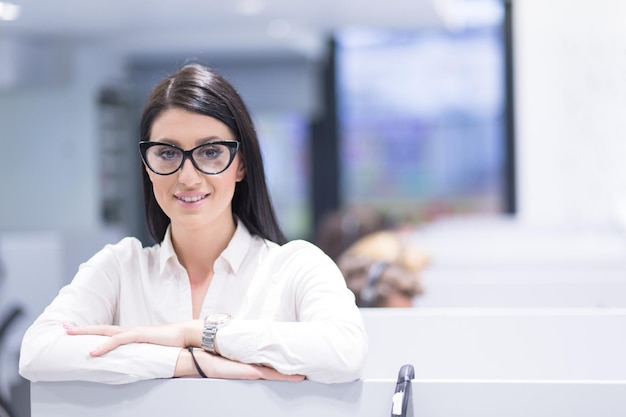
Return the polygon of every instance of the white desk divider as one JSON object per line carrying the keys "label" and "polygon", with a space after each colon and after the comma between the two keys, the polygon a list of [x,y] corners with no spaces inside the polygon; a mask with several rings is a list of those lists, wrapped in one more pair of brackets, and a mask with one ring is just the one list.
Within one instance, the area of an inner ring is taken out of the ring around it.
{"label": "white desk divider", "polygon": [[390,416],[392,396],[395,388],[395,380],[366,382],[360,381],[352,383],[328,385],[307,381],[296,383],[269,381],[244,381],[228,380],[174,379],[169,380],[145,381],[119,386],[80,382],[42,383],[31,384],[32,417],[79,417],[198,416],[309,416],[322,417],[368,415]]}
{"label": "white desk divider", "polygon": [[593,381],[506,381],[489,380],[479,381],[426,381],[414,380],[412,388],[413,416],[418,417],[591,417],[616,417],[626,415],[626,381],[601,382]]}
{"label": "white desk divider", "polygon": [[[31,385],[32,417],[137,417],[184,416],[361,417],[385,417],[391,415],[391,400],[395,386],[395,379],[368,379],[346,384],[326,385],[308,381],[293,383],[266,381],[246,381],[176,379],[168,380],[143,381],[121,386],[79,382],[36,383]],[[626,415],[626,382],[560,381],[434,381],[414,380],[406,416],[423,417],[620,417]]]}
{"label": "white desk divider", "polygon": [[425,292],[415,298],[415,306],[422,308],[434,308],[449,307],[453,308],[482,307],[509,308],[521,307],[544,308],[558,307],[563,308],[626,308],[626,262],[619,264],[585,265],[464,265],[444,266],[432,265],[421,272]]}
{"label": "white desk divider", "polygon": [[371,343],[364,373],[366,378],[389,378],[389,372],[407,363],[414,364],[416,379],[577,380],[626,380],[626,309],[414,309],[361,309]]}
{"label": "white desk divider", "polygon": [[470,217],[444,219],[422,225],[412,234],[406,234],[409,239],[431,257],[431,263],[421,272],[426,293],[416,298],[415,305],[421,308],[495,307],[570,308],[626,308],[626,235],[620,230],[596,230],[583,227],[552,227],[527,224],[513,217]]}

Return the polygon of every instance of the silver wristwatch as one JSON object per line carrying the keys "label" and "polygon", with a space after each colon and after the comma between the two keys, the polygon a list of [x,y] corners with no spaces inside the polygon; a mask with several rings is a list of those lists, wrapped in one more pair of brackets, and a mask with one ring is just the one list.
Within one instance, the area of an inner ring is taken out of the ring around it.
{"label": "silver wristwatch", "polygon": [[215,313],[207,316],[204,320],[204,325],[202,337],[202,348],[207,351],[213,354],[218,354],[215,350],[215,340],[216,334],[218,329],[227,325],[232,318],[229,314],[225,313]]}

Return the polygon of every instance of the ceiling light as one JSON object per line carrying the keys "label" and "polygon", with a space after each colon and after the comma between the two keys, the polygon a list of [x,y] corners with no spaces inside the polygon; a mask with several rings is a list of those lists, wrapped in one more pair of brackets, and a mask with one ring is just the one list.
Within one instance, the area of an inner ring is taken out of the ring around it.
{"label": "ceiling light", "polygon": [[240,13],[246,15],[254,15],[258,14],[265,8],[265,4],[264,0],[241,0],[238,4],[237,8]]}
{"label": "ceiling light", "polygon": [[483,27],[499,25],[502,23],[504,16],[504,3],[500,0],[435,0],[434,5],[436,9],[439,13],[445,25],[452,30],[461,30],[472,27]]}
{"label": "ceiling light", "polygon": [[19,17],[20,11],[20,6],[12,3],[6,2],[0,2],[0,20],[7,21],[11,21],[15,20]]}

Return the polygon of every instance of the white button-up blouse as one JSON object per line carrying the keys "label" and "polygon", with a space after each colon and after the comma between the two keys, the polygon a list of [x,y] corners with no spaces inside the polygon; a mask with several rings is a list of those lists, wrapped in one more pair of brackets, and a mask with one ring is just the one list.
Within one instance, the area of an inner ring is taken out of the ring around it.
{"label": "white button-up blouse", "polygon": [[[352,381],[360,377],[367,350],[367,339],[361,315],[341,273],[333,261],[314,245],[302,240],[292,241],[281,246],[251,234],[240,221],[234,236],[214,265],[214,275],[203,304],[201,318],[213,312],[229,313],[235,318],[218,332],[219,349],[223,356],[245,363],[269,364],[282,373],[304,375],[311,380],[327,383]],[[178,261],[168,230],[162,244],[144,248],[136,238],[125,238],[116,244],[106,246],[81,266],[71,283],[65,287],[26,332],[21,347],[20,374],[31,381],[83,380],[115,384],[128,383],[139,380],[172,377],[181,348],[142,343],[124,345],[100,357],[92,357],[87,353],[103,342],[108,336],[84,335],[67,336],[63,323],[78,325],[113,324],[122,326],[159,325],[192,319],[191,289],[187,273]]]}

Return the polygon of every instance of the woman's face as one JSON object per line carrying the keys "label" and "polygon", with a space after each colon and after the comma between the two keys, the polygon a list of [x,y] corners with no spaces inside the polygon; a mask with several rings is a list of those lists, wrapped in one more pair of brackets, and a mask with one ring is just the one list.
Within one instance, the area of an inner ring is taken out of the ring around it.
{"label": "woman's face", "polygon": [[[236,183],[245,177],[245,168],[238,151],[232,163],[225,171],[215,175],[207,175],[197,170],[188,158],[179,170],[170,175],[159,175],[145,167],[153,186],[154,193],[156,200],[166,215],[170,218],[173,230],[180,228],[195,229],[227,222],[232,222],[231,205]],[[234,134],[225,124],[214,118],[180,109],[167,109],[154,121],[150,135],[150,141],[164,142],[175,145],[186,151],[200,145],[221,140],[236,140]]]}

